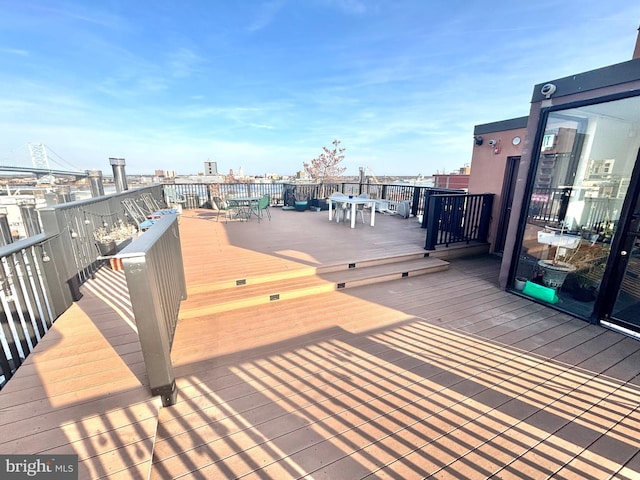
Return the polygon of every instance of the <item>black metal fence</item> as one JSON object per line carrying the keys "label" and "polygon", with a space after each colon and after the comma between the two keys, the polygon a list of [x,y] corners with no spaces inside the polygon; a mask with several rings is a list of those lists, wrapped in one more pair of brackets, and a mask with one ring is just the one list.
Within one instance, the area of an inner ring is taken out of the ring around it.
{"label": "black metal fence", "polygon": [[571,230],[583,230],[598,233],[610,228],[618,217],[622,207],[623,199],[619,198],[597,197],[586,197],[586,191],[581,191],[567,187],[568,188],[535,188],[531,195],[527,221],[533,224],[542,226],[550,224],[556,226],[570,218],[570,224],[565,226]]}
{"label": "black metal fence", "polygon": [[531,202],[529,210],[529,223],[544,225],[544,224],[556,222],[564,220],[566,213],[571,193],[571,189],[567,188],[563,189],[555,188],[537,188],[533,190],[531,197]]}
{"label": "black metal fence", "polygon": [[340,192],[347,195],[359,195],[366,192],[371,198],[389,200],[395,202],[410,201],[412,216],[424,215],[427,210],[429,198],[433,194],[464,193],[464,190],[444,189],[421,186],[398,184],[391,184],[332,182],[313,184],[279,182],[281,183],[215,183],[172,184],[168,187],[173,188],[184,198],[183,207],[188,209],[199,208],[215,208],[215,198],[223,199],[227,196],[261,196],[266,194],[270,195],[272,206],[295,206],[295,201],[310,201],[314,199],[323,199],[335,192]]}
{"label": "black metal fence", "polygon": [[426,250],[434,250],[437,245],[443,245],[448,246],[453,243],[468,243],[472,241],[487,242],[489,225],[494,194],[461,194],[447,195],[438,194],[429,196],[428,211],[426,219],[427,232],[425,246]]}

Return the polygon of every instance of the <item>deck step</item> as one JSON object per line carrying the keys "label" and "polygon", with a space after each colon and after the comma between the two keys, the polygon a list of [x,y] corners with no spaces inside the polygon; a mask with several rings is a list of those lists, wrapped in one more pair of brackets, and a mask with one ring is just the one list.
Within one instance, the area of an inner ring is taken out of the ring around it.
{"label": "deck step", "polygon": [[420,259],[428,257],[422,249],[414,252],[401,255],[378,258],[367,258],[317,266],[302,267],[297,269],[282,270],[274,273],[259,275],[255,275],[247,278],[241,277],[231,279],[227,279],[202,285],[190,285],[188,288],[188,296],[231,288],[269,283],[291,279],[295,279],[334,272],[357,269],[374,266]]}
{"label": "deck step", "polygon": [[205,290],[195,293],[191,290],[187,302],[183,303],[180,313],[180,319],[193,318],[205,315],[265,304],[275,301],[286,300],[338,290],[442,271],[448,268],[449,262],[436,258],[420,256],[419,258],[397,259],[391,263],[383,259],[348,264],[339,268],[335,266],[318,269],[305,269],[307,275],[302,275],[268,281],[249,279],[242,283],[231,287]]}

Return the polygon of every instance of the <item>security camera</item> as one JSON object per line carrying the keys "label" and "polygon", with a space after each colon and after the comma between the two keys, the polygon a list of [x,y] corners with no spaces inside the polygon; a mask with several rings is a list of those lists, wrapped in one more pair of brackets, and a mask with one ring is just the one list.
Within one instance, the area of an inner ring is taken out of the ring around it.
{"label": "security camera", "polygon": [[490,139],[488,142],[489,145],[493,147],[494,146],[498,143],[497,142],[495,139]]}
{"label": "security camera", "polygon": [[543,85],[540,92],[548,99],[555,93],[556,89],[555,85],[551,83],[546,83],[548,84]]}
{"label": "security camera", "polygon": [[483,137],[481,136],[477,136],[475,137],[474,138],[475,144],[479,146],[483,144]]}

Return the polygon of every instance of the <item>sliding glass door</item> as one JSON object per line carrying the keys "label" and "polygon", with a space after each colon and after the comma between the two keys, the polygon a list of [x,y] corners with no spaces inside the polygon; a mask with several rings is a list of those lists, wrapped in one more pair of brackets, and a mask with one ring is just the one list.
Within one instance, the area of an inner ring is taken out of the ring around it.
{"label": "sliding glass door", "polygon": [[[612,258],[612,266],[611,283],[609,290],[613,293],[604,300],[604,310],[607,321],[615,325],[635,331],[640,333],[640,193],[640,182],[632,182],[634,192],[630,202],[628,221],[619,229],[620,245],[616,252],[616,257]],[[640,166],[636,169],[640,170]]]}
{"label": "sliding glass door", "polygon": [[622,220],[623,206],[630,187],[640,143],[640,96],[626,98],[547,112],[537,147],[538,154],[529,197],[525,206],[526,211],[513,288],[521,290],[523,294],[554,305],[585,318],[592,318],[601,299],[612,292],[602,292],[603,281],[609,265],[612,247]]}

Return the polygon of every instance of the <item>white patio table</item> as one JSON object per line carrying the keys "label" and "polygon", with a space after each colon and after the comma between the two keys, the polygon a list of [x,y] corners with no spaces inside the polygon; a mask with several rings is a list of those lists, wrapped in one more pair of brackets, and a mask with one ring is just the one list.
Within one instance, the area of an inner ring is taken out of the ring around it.
{"label": "white patio table", "polygon": [[328,198],[329,210],[329,220],[333,220],[333,205],[345,205],[350,206],[351,213],[350,214],[351,228],[355,228],[356,218],[356,211],[357,205],[369,205],[371,208],[371,218],[370,225],[372,228],[375,224],[375,200],[361,197],[352,197],[344,195],[345,196],[332,196]]}

